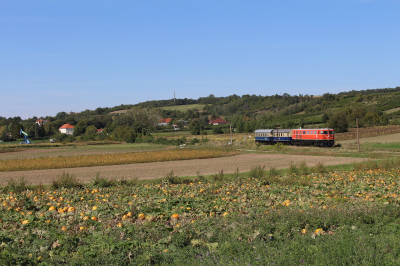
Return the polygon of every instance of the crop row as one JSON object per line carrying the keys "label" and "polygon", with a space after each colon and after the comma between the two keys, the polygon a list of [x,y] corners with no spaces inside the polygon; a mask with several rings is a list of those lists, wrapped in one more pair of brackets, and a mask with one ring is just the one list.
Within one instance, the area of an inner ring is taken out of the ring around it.
{"label": "crop row", "polygon": [[82,167],[93,166],[114,165],[138,163],[155,162],[179,160],[214,158],[233,155],[238,153],[237,151],[218,149],[172,149],[174,150],[148,152],[132,153],[108,154],[82,156],[60,157],[41,158],[31,159],[26,159],[8,160],[0,161],[0,171],[15,171],[28,170],[51,169]]}

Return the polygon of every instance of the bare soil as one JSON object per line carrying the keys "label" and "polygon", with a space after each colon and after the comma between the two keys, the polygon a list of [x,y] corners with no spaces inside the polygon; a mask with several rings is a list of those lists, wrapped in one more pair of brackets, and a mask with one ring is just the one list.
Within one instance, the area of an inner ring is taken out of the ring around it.
{"label": "bare soil", "polygon": [[239,172],[249,172],[251,168],[259,165],[264,166],[268,170],[272,167],[279,169],[288,168],[291,162],[297,164],[305,160],[308,166],[312,167],[320,162],[327,166],[332,165],[345,164],[357,162],[361,162],[368,159],[341,157],[317,156],[270,154],[264,154],[243,154],[234,156],[218,158],[162,162],[147,163],[120,165],[73,168],[61,169],[40,170],[7,172],[0,172],[0,183],[4,183],[11,178],[16,180],[23,176],[31,185],[40,184],[50,184],[52,180],[57,178],[64,172],[73,175],[84,183],[91,182],[98,171],[101,178],[116,179],[124,179],[138,178],[142,180],[160,178],[173,171],[176,176],[196,176],[197,173],[204,175],[217,174],[221,169],[225,173],[233,173],[239,170]]}

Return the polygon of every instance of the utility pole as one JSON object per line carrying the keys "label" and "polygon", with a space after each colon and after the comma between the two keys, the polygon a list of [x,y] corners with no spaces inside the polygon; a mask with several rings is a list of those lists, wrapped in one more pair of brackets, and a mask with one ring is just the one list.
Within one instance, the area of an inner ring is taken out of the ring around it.
{"label": "utility pole", "polygon": [[358,148],[358,152],[360,152],[360,148],[359,137],[359,129],[358,118],[356,118],[357,128],[357,138]]}
{"label": "utility pole", "polygon": [[230,144],[232,145],[233,144],[232,141],[233,141],[232,138],[232,128],[230,123]]}

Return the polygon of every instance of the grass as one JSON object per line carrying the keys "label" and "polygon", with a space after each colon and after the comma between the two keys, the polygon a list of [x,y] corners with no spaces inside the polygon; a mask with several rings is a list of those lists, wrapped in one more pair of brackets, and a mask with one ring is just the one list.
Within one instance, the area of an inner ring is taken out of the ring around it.
{"label": "grass", "polygon": [[174,110],[182,112],[186,112],[186,111],[195,109],[200,110],[202,110],[203,109],[205,105],[203,104],[193,104],[189,105],[182,105],[170,106],[160,107],[165,110],[169,110],[174,111]]}

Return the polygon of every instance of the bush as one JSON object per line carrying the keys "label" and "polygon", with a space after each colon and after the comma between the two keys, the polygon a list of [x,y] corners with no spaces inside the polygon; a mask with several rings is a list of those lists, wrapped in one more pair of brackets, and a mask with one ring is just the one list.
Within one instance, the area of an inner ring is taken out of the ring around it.
{"label": "bush", "polygon": [[296,165],[297,164],[295,164],[291,161],[289,169],[290,174],[293,175],[297,175],[299,174],[299,170]]}
{"label": "bush", "polygon": [[322,162],[318,162],[313,168],[314,169],[312,169],[314,173],[326,173],[327,171],[325,167]]}
{"label": "bush", "polygon": [[218,174],[212,175],[212,180],[215,181],[222,181],[224,179],[224,175],[223,170],[220,170]]}
{"label": "bush", "polygon": [[306,161],[302,161],[299,165],[299,171],[300,175],[306,175],[310,174],[310,171],[309,167],[307,167]]}
{"label": "bush", "polygon": [[70,177],[69,173],[65,173],[65,172],[55,180],[52,180],[51,188],[55,190],[57,189],[64,188],[83,188],[83,184],[77,179],[72,174]]}
{"label": "bush", "polygon": [[264,177],[265,173],[265,166],[262,166],[262,168],[259,164],[258,166],[252,167],[249,173],[249,177],[260,178]]}
{"label": "bush", "polygon": [[100,172],[96,172],[95,178],[93,180],[93,186],[98,187],[99,187],[103,188],[112,186],[115,182],[114,180],[108,180],[104,178],[100,178]]}
{"label": "bush", "polygon": [[5,188],[5,190],[10,192],[19,193],[28,189],[28,185],[26,179],[25,181],[24,177],[21,177],[18,181],[11,179],[7,180],[7,184]]}

